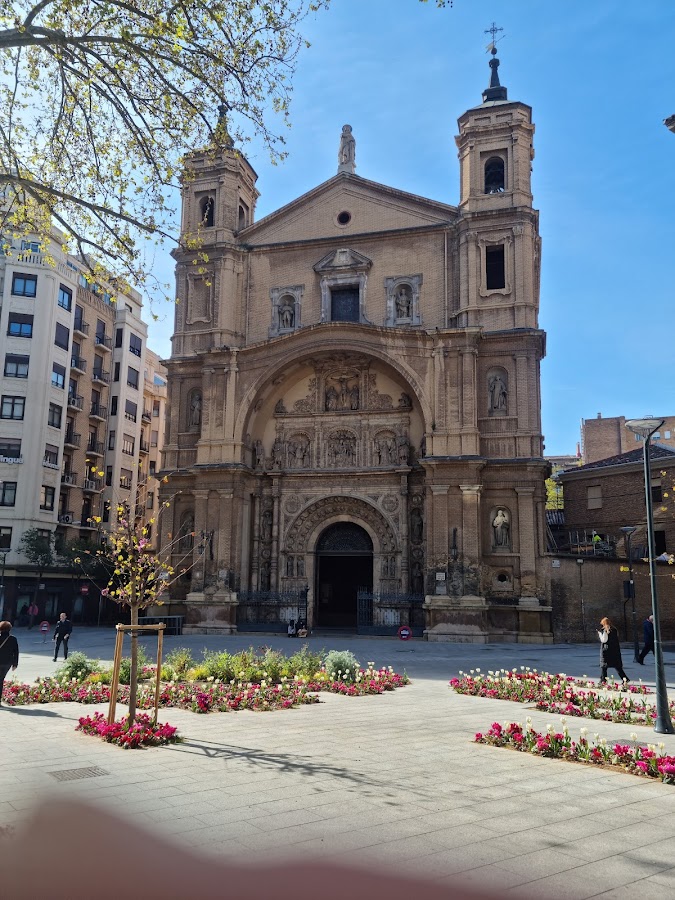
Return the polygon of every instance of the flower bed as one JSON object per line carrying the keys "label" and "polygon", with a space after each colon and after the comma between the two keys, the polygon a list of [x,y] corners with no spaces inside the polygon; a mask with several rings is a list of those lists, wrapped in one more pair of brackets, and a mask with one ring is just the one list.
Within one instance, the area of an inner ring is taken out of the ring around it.
{"label": "flower bed", "polygon": [[[632,774],[660,779],[666,784],[675,784],[675,757],[663,754],[665,744],[632,746],[618,743],[610,744],[596,735],[594,743],[590,744],[585,735],[585,729],[581,729],[581,736],[578,741],[572,740],[563,719],[563,731],[558,731],[550,724],[545,733],[535,732],[528,718],[525,729],[520,723],[493,723],[487,733],[476,733],[474,742],[499,747],[504,747],[545,757],[570,760],[586,763],[617,767]],[[638,735],[631,735],[635,740]]]}
{"label": "flower bed", "polygon": [[[656,715],[655,706],[644,702],[643,696],[654,693],[643,685],[633,687],[631,691],[625,692],[611,682],[607,693],[590,690],[579,689],[580,684],[595,687],[594,682],[583,679],[575,679],[564,674],[539,673],[534,670],[522,669],[518,670],[501,670],[482,675],[479,670],[472,670],[470,674],[460,673],[461,677],[452,679],[449,684],[458,693],[523,703],[533,703],[538,710],[572,716],[639,725],[651,725]],[[670,702],[670,708],[675,714],[675,702]]]}
{"label": "flower bed", "polygon": [[167,724],[155,724],[148,715],[138,714],[133,725],[129,726],[125,718],[109,725],[106,718],[100,713],[94,713],[94,716],[80,717],[77,729],[88,735],[97,736],[107,742],[115,744],[125,749],[134,749],[180,742],[176,728]]}

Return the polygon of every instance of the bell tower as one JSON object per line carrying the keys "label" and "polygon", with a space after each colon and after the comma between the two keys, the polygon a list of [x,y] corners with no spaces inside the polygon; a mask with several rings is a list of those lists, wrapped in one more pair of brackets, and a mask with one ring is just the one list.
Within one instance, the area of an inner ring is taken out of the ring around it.
{"label": "bell tower", "polygon": [[227,106],[219,107],[219,117],[212,146],[188,155],[182,182],[182,212],[180,245],[173,253],[176,262],[177,300],[173,355],[183,355],[226,345],[236,345],[243,341],[244,323],[242,265],[239,233],[253,223],[258,192],[255,186],[257,175],[245,157],[235,148],[227,127]]}

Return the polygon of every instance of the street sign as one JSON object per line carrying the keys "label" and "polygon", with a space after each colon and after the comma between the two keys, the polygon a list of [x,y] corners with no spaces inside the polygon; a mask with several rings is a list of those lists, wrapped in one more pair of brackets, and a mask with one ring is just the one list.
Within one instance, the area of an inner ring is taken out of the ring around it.
{"label": "street sign", "polygon": [[406,641],[412,637],[412,631],[410,627],[406,625],[402,625],[398,630],[398,635],[399,639]]}

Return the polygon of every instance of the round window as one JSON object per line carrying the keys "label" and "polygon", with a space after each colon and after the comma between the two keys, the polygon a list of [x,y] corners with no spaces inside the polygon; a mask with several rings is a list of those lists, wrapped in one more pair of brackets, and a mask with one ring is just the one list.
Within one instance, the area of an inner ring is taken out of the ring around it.
{"label": "round window", "polygon": [[337,216],[337,220],[338,224],[345,226],[349,224],[352,218],[351,214],[347,211],[341,211]]}

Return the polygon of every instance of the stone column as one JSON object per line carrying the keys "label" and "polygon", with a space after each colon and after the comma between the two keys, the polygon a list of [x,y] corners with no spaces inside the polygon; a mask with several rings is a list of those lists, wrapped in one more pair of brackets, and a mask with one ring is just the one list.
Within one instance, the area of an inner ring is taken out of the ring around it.
{"label": "stone column", "polygon": [[[478,596],[478,586],[479,570],[481,558],[480,509],[480,501],[481,485],[459,485],[462,492],[462,520],[461,553],[464,570],[464,591],[463,598],[470,598],[472,602],[483,600]],[[471,567],[472,571],[468,572],[466,567]]]}
{"label": "stone column", "polygon": [[231,357],[226,389],[225,408],[225,422],[224,435],[226,443],[234,440],[235,412],[236,408],[235,404],[238,367],[237,362],[237,350],[232,348]]}
{"label": "stone column", "polygon": [[520,605],[539,605],[536,593],[536,520],[534,497],[535,490],[533,486],[515,488],[518,498],[518,513],[521,591]]}
{"label": "stone column", "polygon": [[461,349],[462,393],[461,428],[461,444],[462,454],[475,455],[479,452],[476,399],[477,394],[476,375],[477,350],[473,347]]}
{"label": "stone column", "polygon": [[202,556],[199,551],[199,547],[202,543],[201,532],[208,531],[208,506],[209,490],[194,490],[195,506],[195,534],[193,552],[194,567],[193,572],[193,587],[198,588],[196,592],[203,593],[206,582],[208,547],[206,547]]}
{"label": "stone column", "polygon": [[255,591],[260,589],[260,537],[261,499],[262,489],[260,485],[256,489],[253,502],[253,533],[252,550],[251,573],[251,589]]}
{"label": "stone column", "polygon": [[202,376],[202,396],[203,394],[202,414],[201,441],[212,441],[213,437],[216,402],[214,387],[215,381],[213,368],[204,368]]}
{"label": "stone column", "polygon": [[272,590],[279,590],[279,552],[280,530],[280,503],[281,481],[280,477],[273,477],[273,510],[272,533],[272,540],[270,566],[270,586]]}
{"label": "stone column", "polygon": [[409,556],[410,552],[408,523],[409,519],[408,486],[408,475],[402,473],[400,481],[400,535],[401,557],[401,589],[402,593],[406,593],[410,590],[409,581]]}
{"label": "stone column", "polygon": [[531,456],[531,433],[530,410],[531,403],[529,392],[528,372],[529,364],[527,355],[521,354],[516,356],[516,384],[518,427],[518,432],[526,437],[518,437],[518,456]]}

